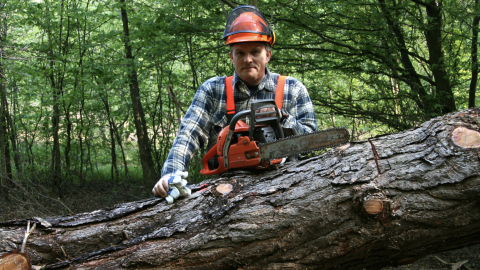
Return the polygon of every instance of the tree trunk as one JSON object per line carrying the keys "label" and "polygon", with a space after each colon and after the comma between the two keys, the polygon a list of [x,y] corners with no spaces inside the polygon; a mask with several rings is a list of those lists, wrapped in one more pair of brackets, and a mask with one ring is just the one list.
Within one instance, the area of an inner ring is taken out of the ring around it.
{"label": "tree trunk", "polygon": [[469,96],[468,107],[470,108],[475,107],[476,91],[477,84],[478,78],[478,29],[480,22],[480,20],[478,0],[475,0],[475,16],[472,25],[472,34],[471,55],[471,59],[472,69],[471,74],[472,72],[471,80],[469,88]]}
{"label": "tree trunk", "polygon": [[[83,185],[85,182],[85,177],[86,167],[84,171],[84,148],[83,144],[84,140],[83,138],[84,120],[85,109],[84,111],[85,105],[85,100],[84,93],[82,90],[82,98],[80,102],[80,109],[78,115],[79,113],[80,121],[80,126],[78,134],[79,145],[80,157],[80,165],[79,170],[80,180]],[[85,135],[85,139],[86,141],[86,137]]]}
{"label": "tree trunk", "polygon": [[[4,94],[6,97],[6,88],[3,77],[0,77],[0,189],[1,193],[5,198],[9,199],[8,193],[10,189],[14,187],[13,182],[11,163],[11,158],[9,150],[8,139],[9,135],[7,127],[7,118],[8,110],[6,110],[6,102],[7,100],[3,98]],[[0,62],[0,75],[3,75],[3,67]],[[0,45],[0,54],[3,53],[3,49]]]}
{"label": "tree trunk", "polygon": [[152,185],[154,180],[158,178],[154,165],[152,157],[152,152],[148,135],[145,117],[140,97],[140,93],[134,61],[134,58],[132,53],[132,49],[130,45],[128,19],[125,4],[126,6],[125,0],[120,0],[121,8],[121,14],[123,26],[124,42],[128,70],[128,74],[130,93],[131,98],[137,137],[142,168],[144,183],[146,187]]}
{"label": "tree trunk", "polygon": [[71,146],[72,140],[72,128],[73,124],[70,118],[70,111],[71,103],[67,105],[66,105],[64,101],[63,101],[65,116],[64,118],[66,123],[65,125],[66,127],[66,144],[64,149],[65,163],[65,170],[68,174],[72,173],[70,171],[71,164],[70,157]]}
{"label": "tree trunk", "polygon": [[[17,174],[21,174],[22,170],[22,165],[21,167],[20,161],[19,152],[17,148],[18,134],[15,121],[12,118],[12,114],[15,115],[15,100],[18,100],[17,99],[13,93],[12,100],[12,113],[9,112],[8,105],[8,100],[5,100],[6,108],[5,106],[6,112],[6,117],[8,128],[9,126],[10,141],[12,148],[13,154],[13,158]],[[17,91],[18,89],[14,83],[14,90],[12,91]],[[2,97],[6,99],[6,95]]]}
{"label": "tree trunk", "polygon": [[[53,111],[51,119],[52,125],[53,146],[51,156],[52,187],[55,193],[59,198],[63,198],[62,187],[62,167],[61,160],[60,137],[60,108],[59,110],[61,95],[62,95],[63,79],[56,71],[55,63],[54,40],[56,37],[53,33],[53,23],[47,18],[48,57],[49,55],[49,68],[47,75],[52,91],[52,95]],[[63,8],[64,1],[62,0],[61,6],[62,8],[60,20],[58,39],[58,49],[61,54],[62,50]],[[47,4],[47,13],[50,13],[49,9]],[[67,39],[68,37],[68,32],[67,33]]]}
{"label": "tree trunk", "polygon": [[[121,204],[111,208],[70,216],[31,220],[37,224],[37,232],[30,236],[26,251],[34,264],[47,264],[46,269],[120,269],[124,268],[165,269],[362,269],[378,269],[387,265],[410,263],[428,254],[480,243],[480,109],[476,108],[432,119],[418,128],[395,134],[379,136],[366,141],[354,142],[331,150],[321,155],[282,165],[276,169],[262,172],[236,172],[192,186],[192,195],[180,199],[170,206],[162,199],[154,198],[136,202]],[[0,223],[0,250],[4,252],[17,248],[22,242],[27,219]],[[230,192],[220,193],[217,189],[221,183],[233,188]]]}
{"label": "tree trunk", "polygon": [[[60,141],[59,136],[60,128],[59,124],[60,120],[59,104],[59,98],[60,94],[58,89],[56,87],[55,80],[52,74],[50,78],[52,82],[53,96],[53,104],[54,102],[53,109],[52,122],[53,132],[52,130],[53,138],[52,161],[53,185],[55,193],[61,198],[63,197],[62,192],[62,181],[61,162]],[[51,68],[53,71],[53,61],[51,61]]]}
{"label": "tree trunk", "polygon": [[444,27],[442,17],[443,15],[441,11],[442,7],[441,1],[436,2],[431,2],[426,5],[426,11],[428,18],[427,30],[425,32],[427,45],[429,53],[429,63],[435,79],[436,87],[436,95],[435,99],[438,104],[442,106],[442,113],[447,113],[455,111],[456,109],[455,101],[450,82],[450,79],[445,67],[445,59],[442,47],[442,32]]}
{"label": "tree trunk", "polygon": [[111,179],[115,182],[119,183],[119,174],[117,166],[116,152],[115,135],[115,125],[113,117],[111,117],[110,109],[108,99],[108,93],[106,93],[105,97],[101,96],[102,102],[104,103],[106,114],[106,118],[108,119],[109,127],[110,142],[111,158]]}
{"label": "tree trunk", "polygon": [[3,59],[6,55],[5,46],[7,39],[7,13],[3,10],[4,6],[0,3],[0,76],[0,190],[3,197],[9,199],[8,193],[10,188],[14,188],[11,164],[11,159],[8,142],[9,137],[13,134],[9,134],[8,125],[8,117],[9,112],[7,106],[7,81],[3,66]]}

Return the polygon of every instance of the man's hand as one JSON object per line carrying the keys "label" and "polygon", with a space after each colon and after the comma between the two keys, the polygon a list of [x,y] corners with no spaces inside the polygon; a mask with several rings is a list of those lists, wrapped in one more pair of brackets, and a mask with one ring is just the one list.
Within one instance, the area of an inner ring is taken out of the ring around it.
{"label": "man's hand", "polygon": [[158,196],[164,198],[168,196],[169,187],[168,182],[169,178],[173,175],[171,174],[166,174],[158,181],[152,190],[152,193],[156,196]]}
{"label": "man's hand", "polygon": [[[257,109],[255,112],[256,113],[269,112],[271,111],[275,112],[275,111],[274,107],[268,107],[266,108]],[[272,117],[276,115],[275,113],[271,113],[273,114],[269,114],[258,116],[258,118]]]}
{"label": "man's hand", "polygon": [[159,180],[155,186],[152,191],[154,195],[159,196],[166,198],[166,199],[169,204],[173,203],[174,199],[176,199],[180,196],[187,196],[191,194],[191,190],[187,187],[188,183],[186,179],[188,176],[188,172],[177,171],[173,174],[169,174],[165,175]]}

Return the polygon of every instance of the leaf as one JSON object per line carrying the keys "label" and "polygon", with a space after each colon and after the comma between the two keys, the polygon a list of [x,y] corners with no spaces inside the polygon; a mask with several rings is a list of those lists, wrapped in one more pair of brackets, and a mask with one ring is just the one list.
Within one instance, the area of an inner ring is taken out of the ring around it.
{"label": "leaf", "polygon": [[463,265],[469,261],[467,260],[459,262],[458,262],[454,264],[453,263],[452,270],[456,270],[461,268],[462,266]]}

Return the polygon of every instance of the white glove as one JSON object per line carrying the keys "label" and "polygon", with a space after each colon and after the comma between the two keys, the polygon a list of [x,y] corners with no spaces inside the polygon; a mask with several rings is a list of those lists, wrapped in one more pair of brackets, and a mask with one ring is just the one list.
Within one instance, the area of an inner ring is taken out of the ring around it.
{"label": "white glove", "polygon": [[186,179],[184,179],[188,177],[188,172],[177,171],[173,174],[169,174],[165,175],[159,180],[155,186],[152,191],[154,195],[159,195],[157,196],[165,197],[169,204],[173,203],[174,199],[176,199],[180,196],[186,196],[191,194],[191,190],[188,187],[188,183]]}

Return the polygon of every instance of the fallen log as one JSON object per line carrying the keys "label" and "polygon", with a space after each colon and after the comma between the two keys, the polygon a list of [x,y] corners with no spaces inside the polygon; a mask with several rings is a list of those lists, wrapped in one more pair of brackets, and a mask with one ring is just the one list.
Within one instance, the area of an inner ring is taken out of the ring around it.
{"label": "fallen log", "polygon": [[[264,172],[236,172],[192,186],[192,195],[178,200],[170,206],[165,200],[156,198],[117,205],[111,208],[69,216],[28,219],[37,225],[37,230],[31,235],[25,250],[33,265],[45,265],[45,269],[119,269],[126,268],[167,269],[333,269],[378,269],[388,265],[408,264],[428,254],[480,243],[480,110],[476,108],[435,118],[414,129],[394,134],[379,136],[366,141],[354,142],[331,150],[321,155],[279,166],[277,169]],[[28,220],[17,220],[0,223],[0,251],[4,253],[16,249],[21,244]]]}

